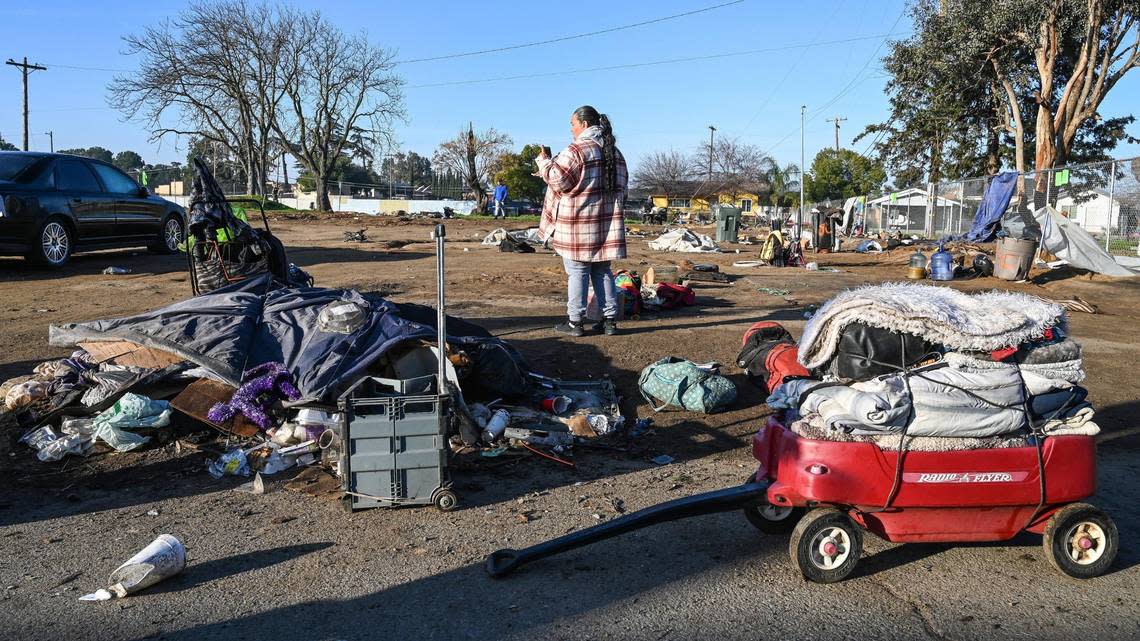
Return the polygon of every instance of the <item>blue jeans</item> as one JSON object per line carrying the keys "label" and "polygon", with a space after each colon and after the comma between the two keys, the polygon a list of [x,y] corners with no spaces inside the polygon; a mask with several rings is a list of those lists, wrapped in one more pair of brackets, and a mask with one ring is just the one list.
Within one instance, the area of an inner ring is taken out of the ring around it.
{"label": "blue jeans", "polygon": [[598,306],[606,319],[617,319],[617,303],[615,285],[609,262],[588,262],[576,261],[563,257],[564,267],[568,277],[567,309],[569,320],[576,323],[581,322],[587,309],[589,288],[592,282]]}

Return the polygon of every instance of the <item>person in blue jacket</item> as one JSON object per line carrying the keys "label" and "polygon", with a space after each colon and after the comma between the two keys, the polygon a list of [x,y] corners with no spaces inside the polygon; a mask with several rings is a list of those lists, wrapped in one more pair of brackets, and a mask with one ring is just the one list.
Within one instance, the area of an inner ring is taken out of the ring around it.
{"label": "person in blue jacket", "polygon": [[493,193],[494,211],[494,218],[505,217],[505,204],[508,194],[508,189],[501,178]]}

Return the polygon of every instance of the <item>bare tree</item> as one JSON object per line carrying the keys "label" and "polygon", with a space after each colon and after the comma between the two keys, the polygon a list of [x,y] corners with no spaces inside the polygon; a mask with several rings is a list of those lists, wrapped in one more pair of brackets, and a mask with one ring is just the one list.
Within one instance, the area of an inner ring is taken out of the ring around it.
{"label": "bare tree", "polygon": [[649,191],[653,194],[662,194],[666,199],[667,206],[670,198],[679,194],[685,182],[691,180],[695,173],[695,168],[691,159],[679,152],[673,150],[666,152],[655,152],[644,158],[639,162],[633,176],[634,185],[641,189]]}
{"label": "bare tree", "polygon": [[109,87],[109,103],[128,118],[141,121],[151,130],[151,141],[172,134],[195,136],[223,146],[243,162],[248,192],[264,194],[272,125],[281,96],[282,68],[277,64],[290,30],[292,15],[262,4],[240,0],[195,3],[174,18],[124,37],[128,54],[141,56],[138,72],[116,76]]}
{"label": "bare tree", "polygon": [[[767,156],[757,147],[732,138],[723,138],[715,142],[712,153],[713,161],[713,171],[710,184],[705,186],[705,190],[712,194],[727,194],[734,202],[742,193],[753,193],[759,196],[766,183]],[[709,145],[705,142],[698,153],[698,158],[709,158]]]}
{"label": "bare tree", "polygon": [[450,169],[463,178],[468,192],[474,195],[477,201],[477,208],[480,212],[485,208],[488,196],[486,186],[498,169],[503,155],[509,152],[513,142],[509,135],[497,132],[493,127],[476,134],[473,128],[473,124],[469,123],[468,131],[462,131],[453,139],[441,143],[433,156],[433,162],[437,167]]}
{"label": "bare tree", "polygon": [[393,73],[393,52],[372,45],[363,33],[349,37],[316,12],[297,16],[280,63],[285,70],[280,74],[289,80],[283,85],[284,103],[273,128],[282,139],[293,141],[294,156],[314,177],[319,209],[329,210],[328,181],[337,160],[348,147],[352,136],[364,133],[371,139],[390,138],[392,121],[403,117],[401,79]]}

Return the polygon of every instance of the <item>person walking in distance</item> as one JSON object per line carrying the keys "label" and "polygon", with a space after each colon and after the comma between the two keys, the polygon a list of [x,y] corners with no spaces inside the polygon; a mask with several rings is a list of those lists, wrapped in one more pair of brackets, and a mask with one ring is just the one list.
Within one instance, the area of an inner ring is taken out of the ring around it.
{"label": "person walking in distance", "polygon": [[508,196],[508,189],[503,180],[499,179],[496,187],[493,193],[494,213],[495,218],[505,217],[505,203]]}
{"label": "person walking in distance", "polygon": [[562,258],[568,278],[567,293],[568,322],[555,327],[556,331],[573,336],[582,336],[585,330],[583,324],[591,282],[603,320],[590,328],[610,336],[617,333],[617,299],[610,261],[627,257],[625,227],[622,213],[628,184],[627,167],[623,156],[618,149],[609,118],[590,106],[581,106],[570,115],[571,144],[552,158],[548,147],[544,147],[536,159],[538,174],[547,185],[539,233]]}

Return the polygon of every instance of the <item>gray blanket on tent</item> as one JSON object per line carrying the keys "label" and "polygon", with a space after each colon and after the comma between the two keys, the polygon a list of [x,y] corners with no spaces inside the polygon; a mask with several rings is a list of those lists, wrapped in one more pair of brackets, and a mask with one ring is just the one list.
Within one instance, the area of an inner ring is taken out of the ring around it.
{"label": "gray blanket on tent", "polygon": [[1036,210],[1034,215],[1042,230],[1041,247],[1075,267],[1110,276],[1129,277],[1140,275],[1135,258],[1110,256],[1104,249],[1101,244],[1076,223],[1063,216],[1050,206]]}
{"label": "gray blanket on tent", "polygon": [[[213,292],[135,316],[50,326],[48,343],[61,348],[88,341],[124,340],[176,354],[213,372],[233,386],[240,385],[243,371],[265,362],[282,362],[291,372],[304,401],[333,401],[337,393],[365,374],[369,366],[396,345],[409,340],[435,340],[436,330],[428,323],[409,320],[409,313],[396,304],[380,298],[366,298],[355,290],[315,288],[278,288],[262,294],[266,288],[254,282],[242,291],[236,288]],[[359,324],[346,333],[336,331],[337,327],[318,323],[320,312],[328,306],[344,315],[346,308],[360,310]],[[470,345],[483,342],[502,342],[484,333],[480,336],[457,336],[449,318],[448,343]],[[455,324],[470,331],[471,325],[460,321]]]}

